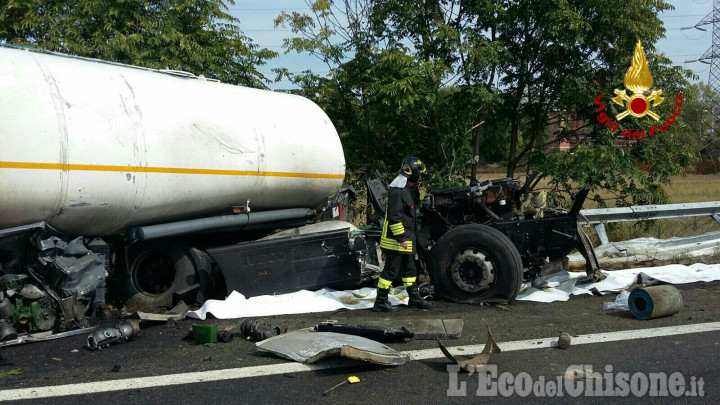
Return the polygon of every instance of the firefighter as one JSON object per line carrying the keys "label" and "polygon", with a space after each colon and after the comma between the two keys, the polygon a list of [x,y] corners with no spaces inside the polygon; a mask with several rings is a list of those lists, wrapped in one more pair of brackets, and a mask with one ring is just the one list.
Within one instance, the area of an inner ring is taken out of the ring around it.
{"label": "firefighter", "polygon": [[399,175],[391,182],[388,194],[388,199],[380,246],[386,258],[384,268],[378,280],[377,291],[377,296],[373,309],[375,311],[388,312],[397,310],[388,300],[389,287],[400,272],[409,297],[409,307],[420,309],[429,309],[432,305],[420,296],[417,284],[417,272],[414,260],[417,246],[415,235],[416,231],[416,207],[419,202],[418,184],[426,170],[424,163],[419,158],[411,157],[403,161]]}

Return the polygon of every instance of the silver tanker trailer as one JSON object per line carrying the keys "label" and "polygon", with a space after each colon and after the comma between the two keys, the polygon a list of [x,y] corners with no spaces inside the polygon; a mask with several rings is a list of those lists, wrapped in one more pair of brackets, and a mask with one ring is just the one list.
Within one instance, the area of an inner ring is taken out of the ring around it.
{"label": "silver tanker trailer", "polygon": [[[360,281],[366,272],[358,263],[365,261],[367,244],[349,244],[347,227],[300,236],[251,244],[272,229],[296,227],[314,219],[340,190],[346,172],[342,145],[332,122],[319,107],[307,99],[293,95],[225,84],[183,72],[148,69],[0,44],[0,295],[0,308],[15,318],[25,314],[31,317],[29,330],[49,329],[51,321],[34,322],[31,302],[17,302],[7,295],[31,284],[43,291],[44,307],[59,306],[65,319],[88,308],[107,275],[115,292],[128,304],[140,308],[170,306],[175,298],[191,295],[204,299],[214,290],[222,294],[235,289],[248,295],[288,292],[307,287],[335,286]],[[327,248],[335,252],[328,259]]]}

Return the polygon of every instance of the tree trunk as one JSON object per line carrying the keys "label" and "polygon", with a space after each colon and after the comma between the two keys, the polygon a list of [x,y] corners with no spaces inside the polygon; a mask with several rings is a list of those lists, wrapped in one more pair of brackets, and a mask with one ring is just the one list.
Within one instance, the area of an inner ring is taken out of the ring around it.
{"label": "tree trunk", "polygon": [[474,146],[473,151],[473,156],[474,162],[472,166],[471,173],[471,177],[470,181],[472,185],[473,182],[477,182],[478,167],[479,161],[479,154],[482,135],[482,127],[480,124],[476,129]]}
{"label": "tree trunk", "polygon": [[519,109],[524,85],[519,85],[514,104],[510,135],[510,146],[507,161],[507,168],[506,177],[510,178],[514,177],[514,172],[517,165],[516,157],[519,140],[519,122],[520,118],[519,113]]}

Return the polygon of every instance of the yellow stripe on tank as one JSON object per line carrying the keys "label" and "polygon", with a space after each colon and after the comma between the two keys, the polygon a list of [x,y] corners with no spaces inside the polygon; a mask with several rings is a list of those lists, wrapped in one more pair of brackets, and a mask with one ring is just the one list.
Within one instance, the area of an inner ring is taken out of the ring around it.
{"label": "yellow stripe on tank", "polygon": [[27,169],[50,170],[79,171],[129,172],[150,173],[183,174],[216,175],[235,176],[283,177],[300,178],[343,179],[345,178],[343,174],[304,173],[290,172],[258,171],[246,171],[214,169],[182,168],[131,166],[98,165],[51,163],[17,162],[0,161],[0,169]]}

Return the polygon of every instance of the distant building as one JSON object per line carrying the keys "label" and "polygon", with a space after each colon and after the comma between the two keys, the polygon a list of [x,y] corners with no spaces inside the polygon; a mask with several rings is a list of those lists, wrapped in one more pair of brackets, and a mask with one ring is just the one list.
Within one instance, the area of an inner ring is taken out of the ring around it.
{"label": "distant building", "polygon": [[[545,149],[547,151],[556,151],[568,153],[572,151],[577,145],[583,142],[589,142],[592,131],[591,122],[586,119],[575,118],[571,115],[564,117],[561,112],[550,113],[549,119],[550,123],[548,130],[551,139],[555,137],[558,132],[568,129],[573,131],[572,135],[564,139],[550,142]],[[629,139],[622,137],[621,132],[617,131],[615,135],[614,146],[618,148],[626,148],[638,141],[635,139]]]}
{"label": "distant building", "polygon": [[567,153],[573,150],[577,144],[583,141],[591,131],[590,127],[587,120],[577,119],[570,115],[566,116],[561,112],[550,113],[549,119],[550,123],[548,129],[551,139],[558,133],[567,129],[573,131],[573,134],[566,138],[561,140],[556,140],[549,143],[546,147],[546,151],[558,151]]}

